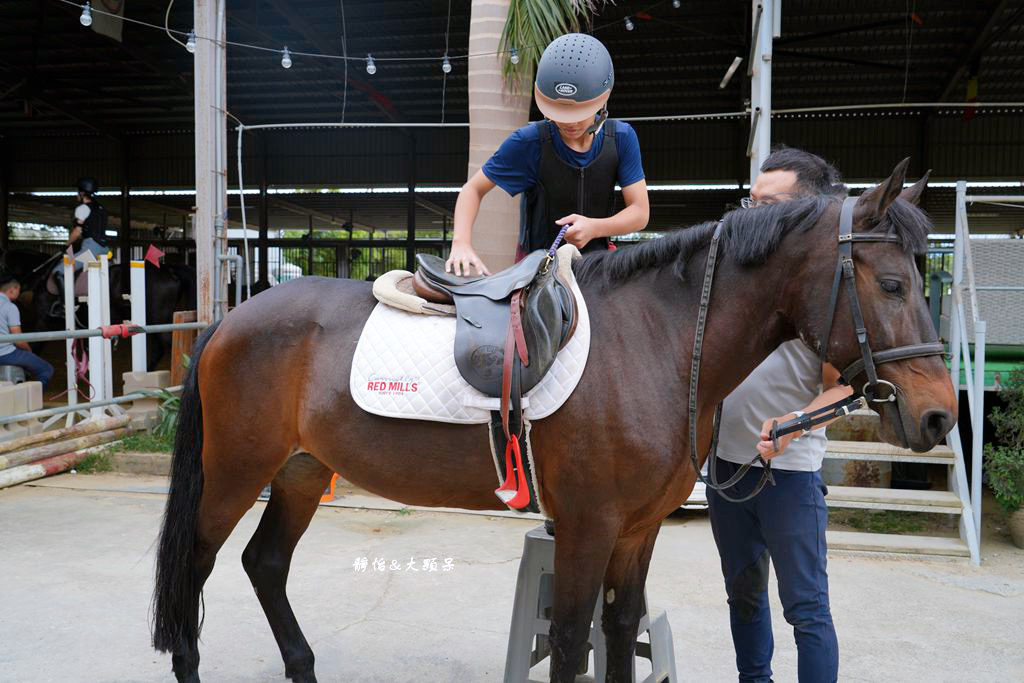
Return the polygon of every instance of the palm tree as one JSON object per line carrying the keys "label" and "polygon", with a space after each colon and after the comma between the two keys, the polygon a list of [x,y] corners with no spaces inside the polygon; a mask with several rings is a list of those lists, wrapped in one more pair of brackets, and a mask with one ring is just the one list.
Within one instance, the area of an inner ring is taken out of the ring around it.
{"label": "palm tree", "polygon": [[[468,84],[470,129],[468,177],[472,176],[509,135],[528,121],[531,100],[534,68],[545,46],[558,35],[579,30],[580,20],[596,12],[605,0],[472,0],[468,53],[485,55],[468,60]],[[473,232],[474,249],[493,271],[512,265],[519,226],[519,198],[511,198],[502,191],[493,191],[484,198]],[[512,49],[516,50],[518,64],[512,64]]]}

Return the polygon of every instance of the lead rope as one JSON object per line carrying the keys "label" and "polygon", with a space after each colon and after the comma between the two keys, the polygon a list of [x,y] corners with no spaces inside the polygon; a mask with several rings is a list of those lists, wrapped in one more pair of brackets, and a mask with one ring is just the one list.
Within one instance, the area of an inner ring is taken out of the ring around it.
{"label": "lead rope", "polygon": [[[708,454],[708,478],[701,474],[697,453],[697,396],[702,346],[714,272],[717,260],[718,245],[722,229],[722,223],[718,222],[710,245],[698,314],[691,365],[688,413],[690,444],[690,457],[698,479],[729,502],[740,503],[749,500],[758,495],[767,483],[775,484],[770,465],[759,453],[749,462],[744,464],[724,483],[717,482],[716,469],[716,455],[721,419],[722,403],[717,404],[713,421],[712,441]],[[763,470],[761,478],[754,490],[748,496],[734,499],[723,491],[733,487],[757,461],[761,463]]]}

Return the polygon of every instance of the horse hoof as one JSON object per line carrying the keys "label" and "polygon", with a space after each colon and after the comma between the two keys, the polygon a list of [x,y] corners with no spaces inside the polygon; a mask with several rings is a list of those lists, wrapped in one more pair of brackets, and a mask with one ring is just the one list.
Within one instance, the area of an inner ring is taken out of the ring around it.
{"label": "horse hoof", "polygon": [[286,673],[286,677],[295,683],[317,683],[316,676],[312,670],[305,671],[292,673]]}
{"label": "horse hoof", "polygon": [[554,537],[555,535],[555,525],[553,520],[549,519],[545,519],[544,524],[545,530],[549,536]]}
{"label": "horse hoof", "polygon": [[177,672],[175,672],[176,679],[178,683],[200,683],[200,678],[197,670],[195,670],[184,674],[180,674]]}

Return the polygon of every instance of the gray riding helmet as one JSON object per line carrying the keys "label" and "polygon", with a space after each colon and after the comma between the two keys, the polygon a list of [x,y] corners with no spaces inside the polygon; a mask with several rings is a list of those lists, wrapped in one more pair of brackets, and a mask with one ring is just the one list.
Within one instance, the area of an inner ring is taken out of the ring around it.
{"label": "gray riding helmet", "polygon": [[602,121],[605,114],[604,110],[614,83],[614,71],[611,57],[606,47],[593,36],[577,33],[561,35],[548,45],[538,62],[534,93],[538,108],[550,120],[563,123],[576,123],[602,112]]}

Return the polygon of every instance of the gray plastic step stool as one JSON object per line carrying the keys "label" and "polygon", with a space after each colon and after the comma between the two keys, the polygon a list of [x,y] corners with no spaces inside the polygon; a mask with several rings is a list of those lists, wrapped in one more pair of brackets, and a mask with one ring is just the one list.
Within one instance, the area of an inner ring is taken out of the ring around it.
{"label": "gray plastic step stool", "polygon": [[5,381],[15,383],[15,384],[25,382],[26,378],[25,372],[23,368],[19,366],[5,365],[0,365],[0,381]]}
{"label": "gray plastic step stool", "polygon": [[[548,639],[550,624],[549,618],[553,602],[555,540],[541,525],[525,534],[524,548],[518,575],[505,669],[504,683],[536,683],[529,675],[530,669],[551,654]],[[651,661],[652,673],[639,683],[677,683],[672,635],[667,616],[663,610],[651,615],[648,609],[645,590],[642,616],[639,624],[638,638],[648,632],[649,642],[637,642],[636,654]],[[606,662],[604,635],[601,627],[602,601],[600,595],[596,604],[587,647],[594,652],[594,681],[604,683]],[[579,674],[587,673],[588,663],[586,657],[580,664]]]}

